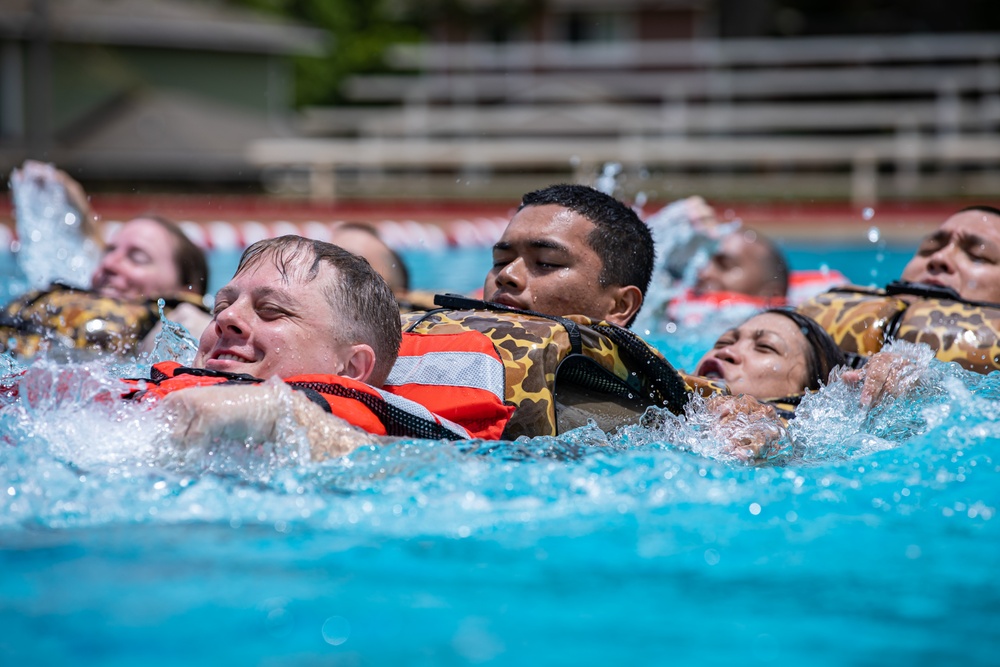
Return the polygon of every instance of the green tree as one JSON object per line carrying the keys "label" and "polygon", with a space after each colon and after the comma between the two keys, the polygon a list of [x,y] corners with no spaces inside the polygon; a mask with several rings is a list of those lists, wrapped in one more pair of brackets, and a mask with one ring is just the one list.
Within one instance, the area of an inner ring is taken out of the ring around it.
{"label": "green tree", "polygon": [[416,29],[407,25],[393,14],[391,0],[234,0],[238,4],[327,30],[332,36],[326,52],[322,57],[298,57],[295,61],[296,91],[296,106],[338,104],[344,101],[341,91],[341,83],[349,75],[382,71],[386,69],[384,57],[387,47],[394,43],[420,41],[421,33]]}

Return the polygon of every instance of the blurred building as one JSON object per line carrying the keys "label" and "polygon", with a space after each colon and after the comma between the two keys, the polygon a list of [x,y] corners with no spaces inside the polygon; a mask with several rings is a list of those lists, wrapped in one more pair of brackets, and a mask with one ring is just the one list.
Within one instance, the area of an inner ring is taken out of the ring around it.
{"label": "blurred building", "polygon": [[322,31],[261,16],[222,3],[185,0],[0,0],[0,172],[7,172],[27,158],[53,161],[83,179],[138,181],[256,180],[257,172],[243,157],[247,142],[263,136],[282,136],[291,110],[293,84],[290,55],[319,53],[326,37]]}
{"label": "blurred building", "polygon": [[413,0],[396,0],[397,11],[408,20],[419,23],[433,42],[487,41],[492,42],[626,42],[638,40],[686,39],[699,36],[716,36],[718,0],[548,0],[541,2],[530,0],[444,2]]}

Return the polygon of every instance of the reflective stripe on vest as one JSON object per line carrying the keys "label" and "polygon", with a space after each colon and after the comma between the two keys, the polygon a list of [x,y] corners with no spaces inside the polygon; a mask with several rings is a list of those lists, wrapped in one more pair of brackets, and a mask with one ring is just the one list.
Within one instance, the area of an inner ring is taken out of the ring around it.
{"label": "reflective stripe on vest", "polygon": [[419,356],[402,356],[398,358],[385,384],[394,386],[410,384],[456,386],[487,390],[502,401],[504,397],[505,388],[503,364],[498,359],[479,352],[429,352]]}
{"label": "reflective stripe on vest", "polygon": [[436,416],[444,426],[446,421],[468,432],[466,437],[495,440],[500,438],[515,408],[505,402],[506,370],[492,339],[477,331],[463,331],[430,335],[404,332],[398,358],[383,389],[389,394],[408,399],[424,407]]}
{"label": "reflective stripe on vest", "polygon": [[[363,383],[345,377],[317,374],[288,377],[284,381],[291,387],[305,391],[311,400],[322,399],[330,413],[373,434],[409,437],[448,438],[460,439],[470,437],[467,431],[453,422],[436,415],[414,401],[387,393]],[[238,375],[183,367],[176,362],[161,362],[154,365],[149,380],[124,380],[133,389],[122,397],[143,400],[156,400],[172,392],[189,388],[226,384],[258,384],[263,381],[248,375]],[[385,407],[398,411],[395,415]]]}

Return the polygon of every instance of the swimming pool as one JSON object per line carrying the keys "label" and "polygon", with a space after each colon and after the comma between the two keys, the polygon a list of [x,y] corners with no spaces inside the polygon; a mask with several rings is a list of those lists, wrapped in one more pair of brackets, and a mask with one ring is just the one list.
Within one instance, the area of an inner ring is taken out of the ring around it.
{"label": "swimming pool", "polygon": [[[690,452],[635,429],[607,447],[600,434],[584,430],[561,440],[540,438],[499,448],[412,441],[356,452],[344,460],[302,465],[294,443],[272,443],[254,455],[222,449],[181,456],[157,449],[155,422],[87,400],[101,390],[101,380],[82,367],[69,387],[70,400],[48,400],[44,391],[56,370],[41,367],[32,378],[40,396],[25,414],[1,413],[0,478],[0,651],[4,664],[510,665],[674,664],[993,665],[1000,654],[1000,588],[995,571],[1000,540],[996,511],[1000,480],[1000,378],[952,375],[937,394],[901,407],[919,426],[893,431],[893,415],[868,415],[869,432],[857,432],[849,406],[833,399],[824,455],[804,465],[754,469]],[[488,250],[407,252],[417,287],[462,290],[478,287]],[[867,247],[813,254],[790,247],[794,269],[829,263],[860,283],[896,278],[910,250]],[[233,258],[213,257],[217,281]]]}

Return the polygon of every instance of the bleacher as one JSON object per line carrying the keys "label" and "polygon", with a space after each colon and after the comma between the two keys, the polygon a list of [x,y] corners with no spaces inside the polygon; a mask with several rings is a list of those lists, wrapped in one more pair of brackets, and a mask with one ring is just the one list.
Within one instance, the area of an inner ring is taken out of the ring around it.
{"label": "bleacher", "polygon": [[355,196],[516,197],[526,189],[557,180],[592,182],[604,163],[619,163],[632,187],[663,198],[694,193],[710,196],[846,199],[865,205],[883,199],[996,196],[1000,186],[1000,34],[965,34],[795,39],[611,43],[602,45],[538,44],[396,46],[388,56],[396,73],[353,77],[344,87],[352,106],[305,109],[300,120],[301,137],[258,141],[250,147],[250,159],[275,175],[299,173],[313,197],[326,198]]}

